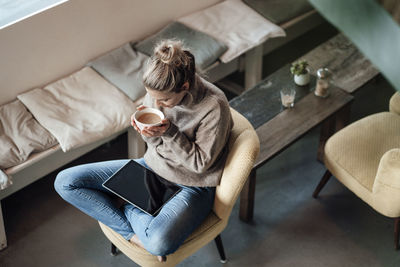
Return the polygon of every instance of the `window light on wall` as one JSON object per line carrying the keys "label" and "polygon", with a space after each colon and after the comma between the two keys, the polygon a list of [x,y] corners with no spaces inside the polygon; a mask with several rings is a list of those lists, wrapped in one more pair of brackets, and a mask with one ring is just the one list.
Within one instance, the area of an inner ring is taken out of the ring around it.
{"label": "window light on wall", "polygon": [[69,0],[0,0],[0,29],[4,28],[17,22],[32,16],[46,10],[63,3]]}

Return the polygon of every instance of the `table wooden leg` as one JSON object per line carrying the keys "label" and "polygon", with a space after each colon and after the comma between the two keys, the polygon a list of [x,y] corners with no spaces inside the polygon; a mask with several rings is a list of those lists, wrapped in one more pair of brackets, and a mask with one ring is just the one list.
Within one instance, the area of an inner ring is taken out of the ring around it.
{"label": "table wooden leg", "polygon": [[249,222],[251,221],[253,217],[254,203],[255,194],[256,176],[256,171],[254,168],[251,172],[249,177],[247,181],[242,190],[240,198],[240,207],[239,216],[240,220],[244,221],[245,222]]}
{"label": "table wooden leg", "polygon": [[326,141],[327,141],[329,137],[333,135],[336,132],[343,128],[348,124],[350,120],[351,106],[351,101],[350,103],[346,105],[338,111],[323,122],[321,126],[320,141],[319,140],[318,152],[317,157],[318,161],[323,162],[324,149]]}
{"label": "table wooden leg", "polygon": [[317,155],[317,160],[321,162],[323,162],[324,150],[325,144],[329,137],[333,134],[335,127],[335,117],[336,116],[332,115],[323,122],[321,126],[320,138],[319,143]]}
{"label": "table wooden leg", "polygon": [[351,107],[351,103],[349,103],[336,113],[336,119],[335,128],[335,132],[336,132],[348,125],[350,121]]}

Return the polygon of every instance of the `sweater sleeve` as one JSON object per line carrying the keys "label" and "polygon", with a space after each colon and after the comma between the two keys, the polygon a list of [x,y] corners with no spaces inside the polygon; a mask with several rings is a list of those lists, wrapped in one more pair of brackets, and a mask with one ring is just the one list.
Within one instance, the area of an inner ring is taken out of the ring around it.
{"label": "sweater sleeve", "polygon": [[173,152],[176,157],[176,160],[187,169],[196,173],[203,173],[211,167],[218,157],[226,144],[232,126],[232,122],[229,107],[219,102],[216,107],[211,109],[203,118],[200,122],[196,131],[195,140],[189,140],[187,136],[183,133],[172,123],[170,127],[162,136],[163,142],[160,146],[164,146]]}

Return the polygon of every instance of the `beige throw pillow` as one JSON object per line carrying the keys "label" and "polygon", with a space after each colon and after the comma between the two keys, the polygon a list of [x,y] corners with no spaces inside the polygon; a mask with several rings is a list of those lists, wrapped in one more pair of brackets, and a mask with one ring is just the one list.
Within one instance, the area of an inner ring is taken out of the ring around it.
{"label": "beige throw pillow", "polygon": [[31,112],[40,123],[56,137],[63,151],[65,152],[72,149],[104,138],[124,129],[130,125],[130,116],[136,110],[136,105],[123,93],[103,78],[90,67],[86,67],[67,77],[48,85],[42,89],[35,89],[20,95],[18,97]]}
{"label": "beige throw pillow", "polygon": [[57,141],[49,132],[34,119],[32,115],[19,100],[17,100],[0,107],[0,169],[5,169],[19,164],[23,162],[34,152],[39,152],[47,149],[55,145]]}
{"label": "beige throw pillow", "polygon": [[219,58],[222,62],[226,63],[234,59],[250,49],[255,47],[267,40],[269,38],[285,36],[286,35],[283,29],[269,21],[241,1],[239,0],[228,0],[200,11],[188,15],[178,19],[178,21],[193,29],[203,32],[226,44],[229,49]]}
{"label": "beige throw pillow", "polygon": [[146,91],[142,82],[142,78],[148,58],[148,56],[139,52],[133,50],[130,44],[125,44],[125,45],[114,50],[88,63],[88,66],[90,66],[98,72],[102,76],[112,84],[114,85],[128,96],[131,100],[135,101],[145,95]]}

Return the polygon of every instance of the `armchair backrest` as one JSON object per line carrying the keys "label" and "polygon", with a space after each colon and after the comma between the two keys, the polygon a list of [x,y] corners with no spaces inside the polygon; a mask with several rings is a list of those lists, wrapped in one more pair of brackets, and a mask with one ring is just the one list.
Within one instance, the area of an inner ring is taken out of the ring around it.
{"label": "armchair backrest", "polygon": [[228,143],[229,147],[229,152],[221,180],[220,184],[216,189],[216,194],[214,204],[214,212],[220,219],[227,220],[238,197],[252,169],[259,152],[260,146],[258,137],[252,125],[239,113],[231,108],[231,112],[234,124]]}
{"label": "armchair backrest", "polygon": [[399,115],[400,115],[400,93],[398,92],[396,92],[391,98],[389,104],[389,108],[390,112],[395,113]]}

